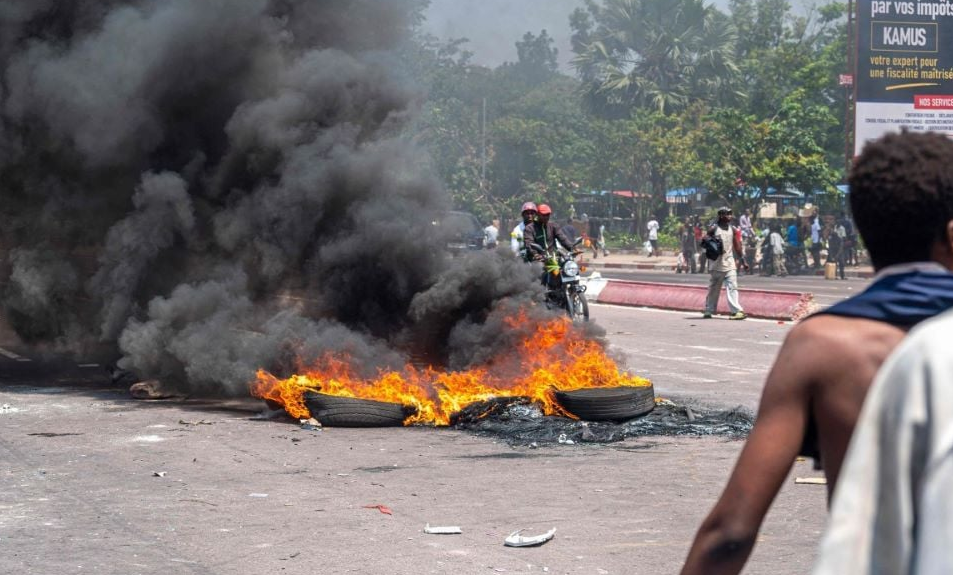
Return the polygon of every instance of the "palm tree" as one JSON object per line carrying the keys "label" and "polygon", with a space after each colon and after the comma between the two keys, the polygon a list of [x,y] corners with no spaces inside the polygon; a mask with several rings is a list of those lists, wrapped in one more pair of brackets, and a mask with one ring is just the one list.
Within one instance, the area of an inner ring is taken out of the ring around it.
{"label": "palm tree", "polygon": [[584,82],[588,99],[599,107],[610,108],[653,108],[666,114],[683,109],[691,102],[697,100],[715,102],[741,95],[733,86],[739,70],[734,61],[735,30],[726,16],[702,0],[606,0],[603,8],[589,1],[589,11],[598,26],[591,34],[587,29],[576,35],[589,41],[578,42],[574,49],[577,55],[573,62]]}

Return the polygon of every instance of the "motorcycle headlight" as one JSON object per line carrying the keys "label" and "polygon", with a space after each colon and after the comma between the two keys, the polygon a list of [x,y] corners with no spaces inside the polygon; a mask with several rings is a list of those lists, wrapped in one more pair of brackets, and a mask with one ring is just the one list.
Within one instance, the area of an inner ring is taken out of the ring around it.
{"label": "motorcycle headlight", "polygon": [[563,267],[563,273],[568,277],[576,277],[579,273],[579,267],[577,263],[573,261],[567,261]]}

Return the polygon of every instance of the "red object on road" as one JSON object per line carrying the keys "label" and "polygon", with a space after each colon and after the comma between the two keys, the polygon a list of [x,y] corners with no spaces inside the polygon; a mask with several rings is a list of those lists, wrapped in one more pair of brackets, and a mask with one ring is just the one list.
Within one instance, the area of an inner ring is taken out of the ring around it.
{"label": "red object on road", "polygon": [[384,505],[380,504],[374,505],[366,505],[362,507],[372,509],[378,509],[381,513],[389,515],[393,515],[392,510],[388,507]]}
{"label": "red object on road", "polygon": [[[668,284],[619,280],[610,280],[597,296],[597,302],[609,304],[688,311],[696,311],[700,314],[704,309],[708,290],[706,286]],[[743,288],[739,290],[741,303],[746,313],[752,317],[785,321],[801,319],[813,311],[813,295],[809,293],[789,292]],[[725,295],[722,291],[717,308],[719,313],[729,313]]]}

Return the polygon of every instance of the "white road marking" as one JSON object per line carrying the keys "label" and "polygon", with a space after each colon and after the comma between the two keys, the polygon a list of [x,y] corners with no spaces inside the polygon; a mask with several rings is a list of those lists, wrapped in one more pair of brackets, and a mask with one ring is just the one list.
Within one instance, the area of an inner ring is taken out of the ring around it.
{"label": "white road marking", "polygon": [[[708,367],[712,367],[712,359],[706,358],[702,361],[697,361],[697,358],[684,358],[669,356],[658,355],[649,353],[632,354],[638,357],[643,357],[660,360],[664,362],[684,363]],[[752,369],[741,366],[732,365],[721,362],[718,366],[719,370],[731,369],[737,372],[750,373],[762,373],[764,370],[760,368]]]}
{"label": "white road marking", "polygon": [[706,378],[689,376],[682,373],[665,372],[645,371],[645,375],[649,380],[660,377],[665,377],[680,381],[681,382],[704,383],[708,384],[717,383],[723,380],[710,379]]}
{"label": "white road marking", "polygon": [[721,348],[705,346],[684,346],[690,349],[694,349],[699,350],[713,352],[730,352],[734,350],[727,348]]}
{"label": "white road marking", "polygon": [[14,353],[9,351],[2,348],[0,348],[0,355],[2,355],[11,359],[18,359],[20,356]]}

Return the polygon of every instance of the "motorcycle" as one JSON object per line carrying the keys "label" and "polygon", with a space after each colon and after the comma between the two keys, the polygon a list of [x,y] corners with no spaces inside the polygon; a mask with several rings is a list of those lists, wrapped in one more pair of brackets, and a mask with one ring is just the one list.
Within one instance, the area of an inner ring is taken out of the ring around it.
{"label": "motorcycle", "polygon": [[[575,248],[584,240],[580,237],[573,245],[573,250],[569,252],[557,247],[555,251],[547,253],[543,258],[544,270],[542,282],[547,289],[546,296],[546,305],[551,309],[563,309],[573,321],[589,322],[589,307],[584,295],[586,291],[586,286],[581,284],[580,267],[575,260],[576,256],[580,254]],[[542,247],[535,243],[530,246],[539,254],[546,253]]]}

